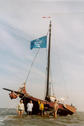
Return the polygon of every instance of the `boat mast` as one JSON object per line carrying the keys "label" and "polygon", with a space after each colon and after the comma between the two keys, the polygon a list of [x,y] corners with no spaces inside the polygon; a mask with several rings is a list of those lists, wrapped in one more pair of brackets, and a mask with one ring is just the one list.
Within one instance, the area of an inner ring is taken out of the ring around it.
{"label": "boat mast", "polygon": [[49,29],[49,39],[48,52],[48,57],[47,70],[47,84],[46,95],[45,100],[49,100],[49,81],[50,69],[50,54],[51,42],[51,22],[50,20]]}

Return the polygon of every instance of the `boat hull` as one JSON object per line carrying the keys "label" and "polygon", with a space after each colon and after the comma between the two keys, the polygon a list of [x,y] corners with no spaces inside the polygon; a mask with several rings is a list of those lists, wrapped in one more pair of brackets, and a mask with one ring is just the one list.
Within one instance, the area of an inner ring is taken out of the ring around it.
{"label": "boat hull", "polygon": [[[25,111],[27,114],[27,105],[31,99],[34,105],[33,110],[33,112],[31,113],[35,114],[39,114],[39,106],[38,101],[42,101],[44,105],[44,111],[52,114],[53,112],[53,107],[54,103],[52,102],[51,102],[44,100],[39,99],[31,96],[26,96],[28,97],[24,97],[22,98],[25,106]],[[74,114],[76,112],[76,108],[74,106],[61,104],[62,103],[58,103],[59,107],[58,108],[57,114],[61,116],[65,116]]]}
{"label": "boat hull", "polygon": [[[11,99],[15,99],[16,97],[13,96],[16,94],[18,95],[21,100],[22,98],[24,103],[25,109],[26,114],[27,112],[27,105],[30,101],[31,99],[34,105],[33,110],[33,114],[39,114],[39,106],[38,101],[42,101],[43,105],[44,103],[44,108],[45,112],[53,113],[53,110],[54,102],[51,102],[46,100],[42,100],[29,95],[28,93],[21,92],[12,90],[5,88],[2,89],[9,91],[10,92],[11,92],[9,95]],[[76,112],[76,108],[74,106],[65,104],[58,103],[59,107],[58,108],[57,114],[61,116],[71,115],[75,113]]]}

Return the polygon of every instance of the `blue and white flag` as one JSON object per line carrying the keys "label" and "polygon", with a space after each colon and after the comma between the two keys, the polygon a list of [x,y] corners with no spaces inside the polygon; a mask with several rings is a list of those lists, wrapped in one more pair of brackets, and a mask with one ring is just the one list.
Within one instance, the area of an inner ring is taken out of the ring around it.
{"label": "blue and white flag", "polygon": [[31,49],[36,48],[46,48],[47,46],[47,36],[42,36],[44,37],[41,37],[37,39],[31,41],[30,49],[31,47]]}

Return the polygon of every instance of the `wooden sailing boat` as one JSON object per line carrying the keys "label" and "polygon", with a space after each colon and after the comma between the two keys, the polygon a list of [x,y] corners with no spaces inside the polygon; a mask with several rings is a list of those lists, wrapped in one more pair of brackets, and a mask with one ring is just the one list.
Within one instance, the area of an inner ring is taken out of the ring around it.
{"label": "wooden sailing boat", "polygon": [[[49,93],[49,81],[50,67],[50,56],[51,42],[51,22],[50,20],[49,29],[49,38],[48,51],[48,55],[47,70],[47,84],[46,93],[45,100],[42,100],[34,97],[30,95],[26,92],[26,88],[24,83],[24,86],[21,90],[17,91],[12,90],[5,88],[2,89],[12,92],[9,94],[9,95],[11,99],[16,99],[19,95],[19,98],[23,99],[23,100],[25,107],[25,112],[27,112],[27,104],[31,99],[34,105],[33,110],[33,114],[38,114],[39,112],[39,108],[38,101],[42,101],[44,104],[44,108],[46,112],[48,111],[52,111],[53,109],[54,102],[52,101],[51,101]],[[60,103],[58,103],[59,107],[57,113],[57,114],[62,115],[64,116],[69,114],[71,115],[76,112],[76,108],[74,106]]]}

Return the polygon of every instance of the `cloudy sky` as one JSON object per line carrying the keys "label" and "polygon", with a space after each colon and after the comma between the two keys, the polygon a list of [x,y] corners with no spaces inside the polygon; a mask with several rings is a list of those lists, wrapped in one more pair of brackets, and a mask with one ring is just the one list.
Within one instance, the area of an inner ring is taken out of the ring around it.
{"label": "cloudy sky", "polygon": [[[8,96],[8,92],[2,90],[3,87],[14,89],[18,89],[25,80],[27,76],[27,74],[30,69],[31,64],[38,50],[36,49],[30,50],[30,42],[31,40],[47,34],[48,30],[49,23],[49,19],[42,19],[42,16],[51,16],[52,24],[52,36],[51,59],[51,72],[52,88],[56,97],[60,99],[61,97],[65,98],[65,102],[72,103],[76,106],[78,110],[84,111],[84,99],[83,101],[84,93],[84,2],[79,0],[75,0],[71,1],[67,0],[15,0],[0,0],[0,98],[1,102],[0,103],[0,107],[9,107],[10,103],[10,106],[15,107],[18,100],[11,101]],[[27,91],[32,95],[36,97],[44,98],[45,94],[46,80],[46,76],[45,78],[46,72],[47,54],[46,49],[40,49],[34,64],[27,82]]]}

